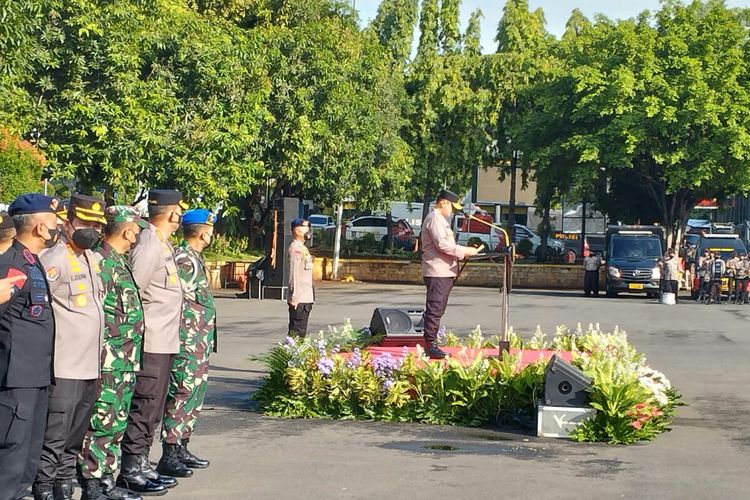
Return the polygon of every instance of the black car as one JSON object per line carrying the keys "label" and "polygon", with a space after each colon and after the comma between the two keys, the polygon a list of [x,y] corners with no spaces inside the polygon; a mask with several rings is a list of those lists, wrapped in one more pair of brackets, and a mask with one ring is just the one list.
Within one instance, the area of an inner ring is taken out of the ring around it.
{"label": "black car", "polygon": [[663,257],[663,228],[659,226],[608,226],[606,234],[606,245],[605,256],[607,276],[606,281],[606,292],[608,297],[615,297],[619,292],[636,293],[645,293],[649,296],[655,296],[659,293],[661,273],[657,261]]}

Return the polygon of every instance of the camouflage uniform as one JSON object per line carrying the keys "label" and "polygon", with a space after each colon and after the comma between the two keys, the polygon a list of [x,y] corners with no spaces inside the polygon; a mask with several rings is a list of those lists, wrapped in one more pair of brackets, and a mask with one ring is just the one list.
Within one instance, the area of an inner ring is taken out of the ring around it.
{"label": "camouflage uniform", "polygon": [[127,426],[127,419],[131,404],[136,380],[135,372],[140,369],[145,324],[143,308],[139,292],[126,256],[120,254],[104,241],[97,253],[101,256],[101,276],[106,294],[104,302],[105,323],[101,356],[101,367],[100,392],[94,407],[79,459],[79,468],[83,479],[100,479],[104,476],[113,474],[118,468],[121,441]]}
{"label": "camouflage uniform", "polygon": [[210,288],[202,257],[184,240],[175,251],[175,260],[183,289],[184,307],[180,330],[180,353],[173,358],[168,396],[163,421],[162,438],[166,443],[173,444],[185,443],[189,440],[193,432],[204,401],[208,378],[210,352],[216,350],[216,311],[214,298]]}

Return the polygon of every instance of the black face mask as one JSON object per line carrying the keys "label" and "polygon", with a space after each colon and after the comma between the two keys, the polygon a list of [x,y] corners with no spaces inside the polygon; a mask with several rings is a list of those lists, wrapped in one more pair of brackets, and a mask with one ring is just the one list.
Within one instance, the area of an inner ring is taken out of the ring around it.
{"label": "black face mask", "polygon": [[60,230],[57,228],[52,229],[47,227],[50,237],[44,241],[44,246],[47,248],[51,248],[56,245],[60,238]]}
{"label": "black face mask", "polygon": [[311,240],[312,236],[311,231],[310,233],[309,231],[304,234],[304,239],[307,241]]}
{"label": "black face mask", "polygon": [[72,236],[73,243],[79,248],[84,250],[93,248],[100,240],[100,233],[96,229],[90,228],[83,228],[81,229],[76,229]]}

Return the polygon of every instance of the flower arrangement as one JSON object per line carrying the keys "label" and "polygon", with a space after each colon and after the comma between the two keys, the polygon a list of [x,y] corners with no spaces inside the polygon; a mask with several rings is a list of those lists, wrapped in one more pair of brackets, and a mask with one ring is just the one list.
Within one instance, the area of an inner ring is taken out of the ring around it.
{"label": "flower arrangement", "polygon": [[[365,348],[376,341],[366,328],[355,329],[348,320],[341,328],[330,327],[316,336],[303,339],[288,337],[268,353],[256,358],[267,365],[269,372],[262,387],[254,396],[267,414],[291,418],[359,419],[475,426],[513,422],[531,425],[543,388],[545,364],[544,359],[521,367],[518,356],[506,355],[501,358],[486,355],[480,349],[498,346],[496,337],[484,338],[479,326],[467,337],[461,338],[450,332],[440,331],[440,343],[460,349],[457,354],[442,361],[429,361],[419,347],[416,353],[406,349],[397,355],[390,352],[372,353]],[[626,333],[618,329],[608,334],[594,324],[585,330],[580,325],[573,331],[561,325],[549,340],[539,327],[530,340],[524,341],[514,332],[510,332],[511,348],[573,352],[573,364],[594,380],[589,397],[591,406],[597,410],[596,415],[577,428],[571,437],[576,440],[627,443],[650,439],[667,430],[681,397],[663,374],[649,367],[644,356],[628,342]],[[471,349],[471,356],[463,355]]]}

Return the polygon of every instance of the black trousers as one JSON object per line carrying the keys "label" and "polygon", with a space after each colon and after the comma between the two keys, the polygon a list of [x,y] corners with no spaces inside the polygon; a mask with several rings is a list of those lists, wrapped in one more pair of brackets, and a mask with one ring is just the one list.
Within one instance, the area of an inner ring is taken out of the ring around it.
{"label": "black trousers", "polygon": [[36,474],[44,436],[48,402],[48,387],[40,388],[0,388],[0,500],[13,500],[23,498],[28,488],[32,483]]}
{"label": "black trousers", "polygon": [[445,312],[450,294],[454,284],[454,278],[450,277],[424,277],[424,281],[427,289],[426,300],[426,304],[424,316],[424,338],[427,344],[433,343],[437,340],[437,336],[441,320]]}
{"label": "black trousers", "polygon": [[584,278],[584,292],[587,297],[593,292],[594,296],[598,295],[599,289],[599,272],[586,270]]}
{"label": "black trousers", "polygon": [[147,454],[152,444],[155,432],[163,416],[168,391],[173,354],[165,354],[143,353],[142,370],[136,373],[136,383],[126,430],[122,443],[122,455],[140,455]]}
{"label": "black trousers", "polygon": [[289,333],[293,333],[301,337],[305,337],[307,332],[309,316],[313,306],[312,303],[297,304],[296,308],[289,305]]}
{"label": "black trousers", "polygon": [[57,378],[55,385],[50,386],[48,407],[43,446],[35,483],[43,485],[51,485],[54,481],[71,480],[75,478],[77,457],[81,450],[84,437],[89,424],[93,406],[97,396],[97,380],[78,380]]}

